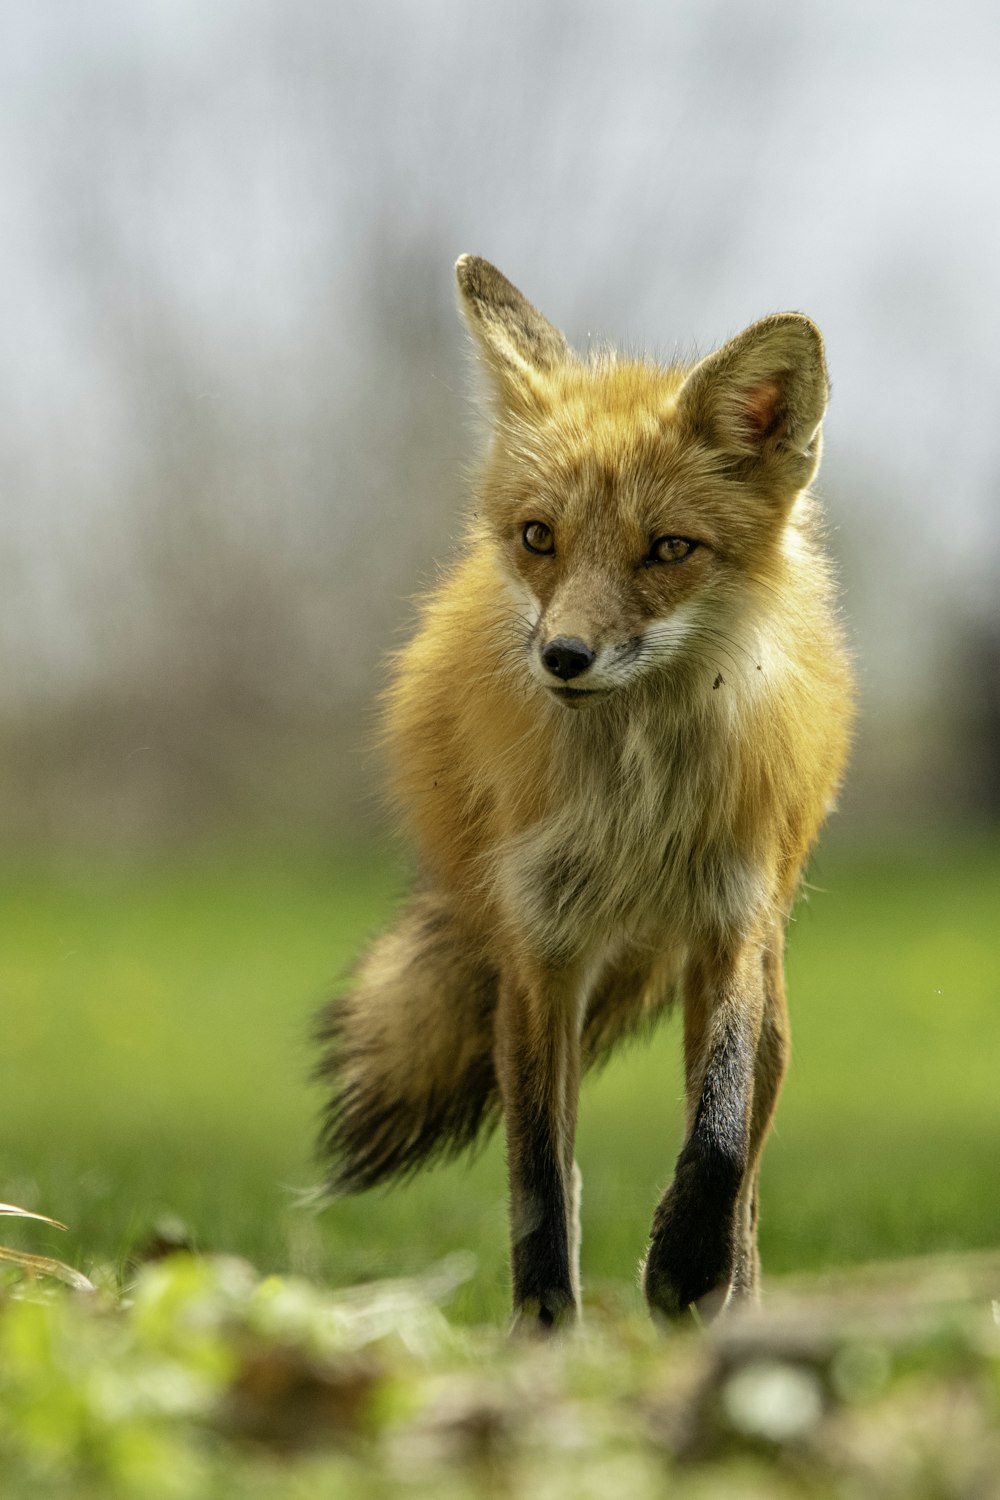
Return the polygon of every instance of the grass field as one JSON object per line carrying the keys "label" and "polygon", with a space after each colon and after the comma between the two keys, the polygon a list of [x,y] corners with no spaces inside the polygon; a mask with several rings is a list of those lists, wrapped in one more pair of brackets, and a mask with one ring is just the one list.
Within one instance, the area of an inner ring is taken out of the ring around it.
{"label": "grass field", "polygon": [[[147,867],[10,868],[1,886],[0,1197],[65,1219],[69,1234],[5,1221],[6,1241],[54,1253],[86,1269],[123,1265],[159,1219],[176,1215],[203,1249],[241,1252],[262,1269],[292,1269],[338,1284],[421,1269],[457,1247],[473,1251],[478,1269],[452,1309],[459,1318],[502,1320],[507,1306],[503,1159],[497,1140],[473,1163],[439,1169],[394,1192],[336,1204],[319,1217],[299,1204],[299,1193],[316,1179],[309,1149],[319,1097],[309,1083],[309,1015],[398,895],[400,878],[393,864],[269,854],[193,859]],[[796,1054],[763,1171],[762,1252],[770,1274],[907,1254],[1000,1245],[1000,944],[1000,850],[967,841],[894,852],[821,855],[793,929],[788,968]],[[584,1278],[588,1296],[627,1311],[639,1306],[634,1277],[653,1207],[680,1143],[679,1029],[670,1021],[650,1046],[624,1054],[584,1088],[579,1153],[584,1175]]]}

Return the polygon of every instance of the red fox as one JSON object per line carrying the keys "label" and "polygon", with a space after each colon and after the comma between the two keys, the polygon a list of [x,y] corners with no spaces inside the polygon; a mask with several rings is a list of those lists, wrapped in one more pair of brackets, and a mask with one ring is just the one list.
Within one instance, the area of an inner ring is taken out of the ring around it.
{"label": "red fox", "polygon": [[687,1132],[671,1184],[656,1209],[641,1279],[653,1316],[716,1315],[728,1302],[757,1296],[757,1168],[787,1062],[788,1026],[783,980],[784,933],[805,860],[833,800],[844,766],[852,714],[850,673],[816,501],[807,490],[818,466],[828,388],[821,334],[799,313],[769,315],[691,367],[665,367],[602,351],[585,358],[486,260],[463,255],[456,268],[461,307],[489,382],[492,428],[462,554],[424,604],[418,633],[398,657],[383,716],[396,800],[420,857],[418,890],[320,1019],[321,1075],[334,1085],[321,1137],[335,1191],[359,1191],[461,1150],[502,1117],[507,1138],[514,1324],[545,1330],[579,1315],[579,1179],[574,1146],[580,1074],[678,1000],[683,1009]]}

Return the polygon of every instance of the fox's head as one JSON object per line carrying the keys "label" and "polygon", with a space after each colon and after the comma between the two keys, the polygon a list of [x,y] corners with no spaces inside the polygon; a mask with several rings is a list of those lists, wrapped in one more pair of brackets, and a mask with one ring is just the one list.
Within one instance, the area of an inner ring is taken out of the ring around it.
{"label": "fox's head", "polygon": [[828,388],[821,336],[813,323],[797,312],[766,317],[693,366],[667,368],[603,353],[584,361],[570,350],[564,337],[488,261],[463,255],[456,267],[462,309],[489,374],[493,398],[493,438],[480,492],[480,522],[488,528],[525,631],[528,666],[535,680],[567,705],[580,706],[620,689],[650,672],[675,669],[696,641],[729,634],[755,594],[774,586],[783,539],[796,498],[816,474]]}

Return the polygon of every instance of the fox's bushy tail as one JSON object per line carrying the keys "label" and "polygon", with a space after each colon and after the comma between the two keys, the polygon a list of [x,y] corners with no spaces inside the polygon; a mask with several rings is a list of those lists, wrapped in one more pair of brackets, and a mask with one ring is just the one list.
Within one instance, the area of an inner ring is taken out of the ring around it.
{"label": "fox's bushy tail", "polygon": [[494,1016],[497,998],[497,976],[441,899],[425,892],[414,897],[360,963],[347,990],[325,1006],[315,1031],[324,1051],[316,1075],[333,1086],[320,1135],[320,1149],[330,1163],[329,1185],[334,1192],[357,1192],[408,1174],[436,1158],[455,1156],[496,1124],[499,1116],[499,1096],[493,1060]]}
{"label": "fox's bushy tail", "polygon": [[[320,1151],[329,1163],[329,1187],[333,1192],[354,1193],[409,1174],[437,1158],[453,1158],[495,1127],[500,1117],[501,1101],[493,1054],[499,974],[443,897],[427,892],[416,895],[358,965],[345,992],[328,1003],[319,1017],[316,1033],[323,1050],[316,1076],[332,1088],[320,1135]],[[581,1039],[583,1068],[598,1067],[623,1040],[649,1029],[663,1013],[670,998],[673,964],[666,958],[651,964],[648,953],[609,972],[591,997]]]}

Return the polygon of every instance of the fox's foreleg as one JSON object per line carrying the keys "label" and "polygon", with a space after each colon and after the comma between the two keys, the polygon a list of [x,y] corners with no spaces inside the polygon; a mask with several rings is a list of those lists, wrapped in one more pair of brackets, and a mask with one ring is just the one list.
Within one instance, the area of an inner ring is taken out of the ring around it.
{"label": "fox's foreleg", "polygon": [[763,955],[764,1009],[755,1059],[753,1103],[750,1140],[751,1153],[742,1196],[742,1230],[738,1244],[733,1286],[733,1299],[754,1301],[759,1296],[760,1264],[757,1243],[759,1166],[762,1150],[774,1113],[789,1060],[789,1025],[783,974],[784,930],[778,926]]}
{"label": "fox's foreleg", "polygon": [[787,1030],[779,948],[771,937],[692,959],[684,984],[685,1071],[687,1102],[687,1132],[671,1184],[655,1212],[643,1279],[645,1294],[653,1312],[674,1319],[693,1307],[704,1318],[714,1317],[731,1298],[753,1298],[758,1287],[756,1180],[760,1154],[787,1062]]}
{"label": "fox's foreleg", "polygon": [[544,1330],[575,1320],[579,1310],[579,1175],[573,1158],[580,1075],[580,990],[570,973],[508,972],[501,979],[496,1025],[496,1065],[506,1130],[510,1199],[511,1258],[515,1327]]}

